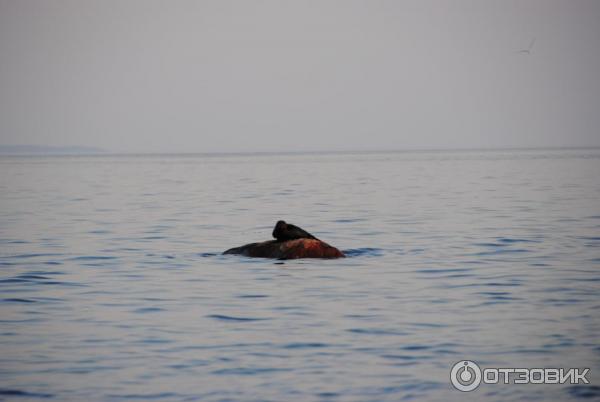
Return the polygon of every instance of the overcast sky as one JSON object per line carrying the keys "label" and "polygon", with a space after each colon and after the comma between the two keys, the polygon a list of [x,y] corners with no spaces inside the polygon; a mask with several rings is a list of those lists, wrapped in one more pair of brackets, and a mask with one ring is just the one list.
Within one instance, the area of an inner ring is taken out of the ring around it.
{"label": "overcast sky", "polygon": [[[0,144],[22,144],[95,146],[118,152],[179,152],[353,150],[439,148],[600,146],[600,1],[503,0],[441,1],[291,1],[15,0],[0,0]],[[517,51],[527,48],[535,37],[531,53]]]}

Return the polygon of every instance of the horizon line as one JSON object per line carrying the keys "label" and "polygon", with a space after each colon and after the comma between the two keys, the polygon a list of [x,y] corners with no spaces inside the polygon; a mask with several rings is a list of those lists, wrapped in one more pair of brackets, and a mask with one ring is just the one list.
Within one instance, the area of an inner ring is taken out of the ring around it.
{"label": "horizon line", "polygon": [[[362,154],[406,153],[415,152],[469,152],[480,151],[484,152],[497,151],[556,150],[577,150],[600,149],[600,145],[562,146],[527,146],[505,147],[458,147],[454,148],[434,147],[421,147],[390,149],[357,149],[335,150],[318,150],[278,151],[274,150],[266,151],[207,151],[203,152],[195,151],[168,151],[164,152],[154,151],[114,151],[92,146],[54,146],[32,145],[0,145],[0,156],[142,156],[179,155],[217,156],[238,155],[291,155],[314,154],[351,154],[355,153]],[[37,148],[47,148],[47,150],[15,152],[1,150],[5,147],[10,148],[28,147]]]}

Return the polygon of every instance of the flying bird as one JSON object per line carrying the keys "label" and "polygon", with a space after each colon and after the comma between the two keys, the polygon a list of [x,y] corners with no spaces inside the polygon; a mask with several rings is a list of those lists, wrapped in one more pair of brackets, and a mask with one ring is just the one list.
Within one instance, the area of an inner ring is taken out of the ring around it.
{"label": "flying bird", "polygon": [[517,52],[517,53],[531,55],[532,51],[532,49],[536,41],[536,40],[535,36],[531,41],[529,45],[526,49],[522,49],[518,51]]}

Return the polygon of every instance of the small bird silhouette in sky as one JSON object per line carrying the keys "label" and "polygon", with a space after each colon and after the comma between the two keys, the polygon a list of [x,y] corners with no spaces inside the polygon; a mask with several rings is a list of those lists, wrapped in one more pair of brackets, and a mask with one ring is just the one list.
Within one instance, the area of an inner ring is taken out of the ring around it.
{"label": "small bird silhouette in sky", "polygon": [[522,54],[531,55],[533,47],[536,41],[536,40],[535,36],[531,41],[528,47],[524,49],[518,50],[517,53]]}

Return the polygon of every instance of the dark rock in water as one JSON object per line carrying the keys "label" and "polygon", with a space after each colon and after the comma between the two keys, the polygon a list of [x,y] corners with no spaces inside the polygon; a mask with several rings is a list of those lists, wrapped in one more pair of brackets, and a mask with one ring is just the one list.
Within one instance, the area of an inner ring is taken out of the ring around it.
{"label": "dark rock in water", "polygon": [[280,241],[284,241],[303,238],[316,239],[313,235],[307,232],[301,228],[292,224],[287,223],[283,220],[279,220],[276,224],[272,233],[274,238]]}
{"label": "dark rock in water", "polygon": [[272,258],[281,259],[316,258],[340,258],[345,256],[341,251],[318,239],[309,233],[299,227],[280,220],[276,224],[272,234],[277,239],[263,242],[247,244],[243,246],[227,250],[222,254],[237,254],[252,257]]}
{"label": "dark rock in water", "polygon": [[252,257],[283,259],[314,258],[341,258],[346,256],[340,250],[320,240],[312,238],[302,238],[284,241],[273,240],[257,243],[253,243],[227,250],[222,254],[237,254]]}

